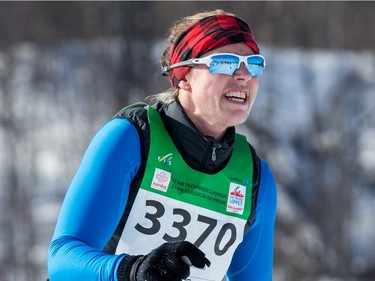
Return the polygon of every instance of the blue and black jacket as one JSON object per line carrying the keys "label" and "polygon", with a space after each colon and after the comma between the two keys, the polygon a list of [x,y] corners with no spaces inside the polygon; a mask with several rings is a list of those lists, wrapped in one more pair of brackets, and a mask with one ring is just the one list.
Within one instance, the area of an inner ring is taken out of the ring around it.
{"label": "blue and black jacket", "polygon": [[[142,179],[149,149],[149,128],[145,104],[136,104],[121,111],[98,132],[88,147],[81,164],[67,192],[50,246],[48,258],[48,270],[51,281],[68,280],[115,280],[126,280],[117,275],[121,260],[127,255],[113,255],[116,248]],[[276,211],[276,189],[275,182],[268,164],[257,156],[254,149],[249,145],[253,158],[254,165],[253,190],[253,209],[249,218],[243,241],[237,249],[227,274],[227,280],[236,281],[245,281],[250,280],[265,281],[272,280],[274,226]],[[229,128],[222,141],[218,141],[211,137],[201,135],[187,117],[178,102],[160,103],[153,105],[159,112],[166,128],[178,149],[190,167],[201,172],[211,174],[218,172],[225,166],[230,157],[234,140],[234,128]]]}

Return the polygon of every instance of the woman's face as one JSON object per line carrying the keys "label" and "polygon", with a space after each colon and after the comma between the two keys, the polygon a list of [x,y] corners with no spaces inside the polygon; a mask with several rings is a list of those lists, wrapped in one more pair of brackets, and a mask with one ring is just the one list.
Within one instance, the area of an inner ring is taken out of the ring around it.
{"label": "woman's face", "polygon": [[[241,65],[232,76],[221,74],[211,74],[206,65],[200,65],[192,67],[184,80],[179,83],[180,88],[179,96],[179,100],[186,113],[202,134],[212,136],[219,139],[223,136],[227,128],[233,126],[243,123],[247,120],[257,94],[259,79],[258,77],[251,77],[245,65],[242,62]],[[205,56],[215,53],[232,53],[240,55],[249,55],[254,53],[245,43],[238,43],[221,47],[205,54]]]}

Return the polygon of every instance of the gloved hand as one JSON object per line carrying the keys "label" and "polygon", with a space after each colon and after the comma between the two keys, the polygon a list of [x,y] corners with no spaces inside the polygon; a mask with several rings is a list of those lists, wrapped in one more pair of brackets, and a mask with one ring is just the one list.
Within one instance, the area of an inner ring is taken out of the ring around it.
{"label": "gloved hand", "polygon": [[203,268],[207,265],[210,266],[210,261],[206,258],[204,253],[191,243],[186,241],[181,241],[177,242],[173,242],[165,243],[155,249],[145,256],[129,256],[124,258],[119,267],[118,276],[118,281],[180,281],[187,278],[190,274],[190,264],[187,263],[184,256],[188,258],[192,266]]}

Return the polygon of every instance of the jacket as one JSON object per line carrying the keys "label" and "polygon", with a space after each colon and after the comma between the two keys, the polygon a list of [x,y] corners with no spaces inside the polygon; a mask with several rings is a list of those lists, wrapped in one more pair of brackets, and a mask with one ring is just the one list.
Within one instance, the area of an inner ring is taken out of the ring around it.
{"label": "jacket", "polygon": [[[231,155],[235,131],[234,126],[228,129],[223,139],[219,141],[210,136],[204,136],[199,133],[194,125],[185,114],[177,101],[169,103],[160,102],[152,106],[157,109],[170,136],[190,167],[201,172],[211,174],[215,173],[222,169],[227,163]],[[142,154],[142,164],[135,178],[132,182],[130,190],[130,196],[126,206],[125,211],[114,233],[105,248],[105,252],[114,254],[119,239],[125,225],[144,174],[150,143],[150,132],[147,115],[147,104],[143,103],[137,103],[124,108],[116,114],[114,118],[126,118],[136,127],[141,140]],[[254,220],[257,197],[259,185],[260,169],[260,160],[253,147],[249,143],[249,148],[253,157],[254,166],[253,171],[252,206],[251,214],[248,220],[245,232],[250,228]]]}
{"label": "jacket", "polygon": [[[126,220],[126,214],[130,209],[144,171],[144,163],[148,153],[149,131],[147,122],[145,104],[131,107],[123,110],[101,128],[91,141],[65,196],[48,252],[48,271],[51,281],[84,280],[117,281],[117,273],[120,263],[127,254],[115,255],[111,253],[116,244],[116,235],[121,232],[121,226]],[[258,187],[253,194],[256,201],[248,227],[243,240],[235,251],[231,264],[227,272],[227,281],[246,281],[250,280],[265,281],[272,280],[273,254],[273,240],[277,201],[275,180],[267,163],[257,157],[254,150],[253,155],[258,162]],[[169,104],[158,103],[154,105],[160,113],[163,121],[173,140],[188,164],[193,168],[209,173],[213,173],[225,164],[231,152],[231,145],[233,141],[234,128],[230,128],[222,141],[218,142],[210,137],[200,135],[194,126],[184,114],[177,101]]]}

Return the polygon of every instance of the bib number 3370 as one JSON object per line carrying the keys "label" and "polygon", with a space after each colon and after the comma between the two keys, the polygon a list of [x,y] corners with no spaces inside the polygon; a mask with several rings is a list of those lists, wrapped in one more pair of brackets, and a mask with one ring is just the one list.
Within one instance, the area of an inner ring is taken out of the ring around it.
{"label": "bib number 3370", "polygon": [[210,242],[214,237],[213,251],[218,256],[224,255],[233,244],[235,243],[237,235],[237,230],[235,225],[229,222],[225,223],[218,223],[218,220],[201,214],[192,215],[187,209],[177,208],[172,208],[167,211],[163,204],[155,200],[146,200],[146,206],[145,221],[136,224],[135,229],[139,232],[146,235],[161,235],[162,239],[168,242],[178,241],[195,238],[194,245],[199,247],[210,237]]}

